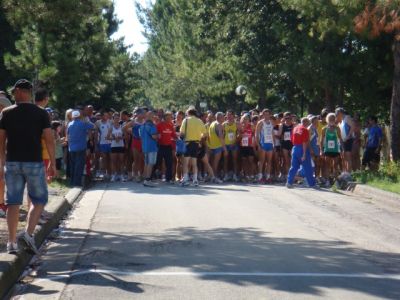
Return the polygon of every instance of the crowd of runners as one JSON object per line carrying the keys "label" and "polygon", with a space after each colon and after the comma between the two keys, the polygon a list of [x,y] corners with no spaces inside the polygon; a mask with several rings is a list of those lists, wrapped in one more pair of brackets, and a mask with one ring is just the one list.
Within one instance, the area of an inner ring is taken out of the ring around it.
{"label": "crowd of runners", "polygon": [[[186,112],[180,111],[175,112],[138,107],[131,113],[127,111],[117,112],[105,109],[95,113],[93,105],[67,110],[64,122],[53,121],[56,139],[59,143],[59,159],[65,162],[67,175],[71,180],[71,185],[80,185],[82,172],[98,179],[114,181],[135,181],[150,187],[156,185],[158,181],[185,186],[191,183],[196,187],[201,182],[220,184],[224,182],[238,182],[263,184],[286,183],[289,188],[296,182],[307,181],[309,186],[319,186],[330,187],[337,176],[367,167],[375,170],[379,164],[383,134],[376,117],[370,116],[364,127],[357,116],[352,117],[341,107],[332,112],[324,108],[320,115],[311,115],[301,118],[289,112],[273,113],[270,109],[245,111],[238,114],[231,110],[215,113],[211,111],[201,113],[191,106]],[[74,152],[70,144],[76,131],[77,123],[83,128],[86,141],[85,149],[80,160],[82,165],[76,172]],[[65,150],[61,158],[61,146]]]}
{"label": "crowd of runners", "polygon": [[330,187],[339,175],[363,168],[377,169],[379,164],[383,134],[376,117],[371,116],[363,126],[357,116],[352,117],[341,107],[331,112],[324,108],[320,115],[311,115],[301,118],[289,112],[273,112],[269,109],[238,112],[231,110],[224,112],[200,112],[194,107],[175,112],[138,106],[133,112],[102,109],[94,110],[93,106],[76,107],[65,112],[65,119],[48,107],[49,95],[45,89],[39,88],[32,94],[32,84],[23,78],[15,84],[11,91],[15,104],[10,101],[6,92],[0,92],[0,195],[0,213],[7,210],[7,221],[9,232],[8,253],[17,252],[17,229],[20,206],[23,202],[25,185],[27,186],[29,207],[26,230],[18,237],[29,251],[37,253],[33,233],[42,215],[43,209],[48,200],[47,183],[64,176],[68,178],[71,186],[81,186],[85,177],[113,182],[120,181],[125,182],[134,181],[148,187],[153,187],[161,182],[183,186],[198,186],[200,181],[219,185],[225,182],[261,184],[281,183],[292,189],[294,183],[305,182],[310,188]]}

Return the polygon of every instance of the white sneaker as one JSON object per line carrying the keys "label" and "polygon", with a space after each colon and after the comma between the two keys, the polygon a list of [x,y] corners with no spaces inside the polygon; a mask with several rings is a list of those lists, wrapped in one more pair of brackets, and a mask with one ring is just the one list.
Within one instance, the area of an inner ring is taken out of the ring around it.
{"label": "white sneaker", "polygon": [[234,174],[233,177],[233,181],[235,182],[239,182],[239,180],[236,174]]}
{"label": "white sneaker", "polygon": [[226,182],[230,180],[230,176],[229,178],[228,174],[226,174],[223,179],[224,182]]}
{"label": "white sneaker", "polygon": [[116,175],[112,175],[111,178],[110,182],[115,182],[117,180],[117,176]]}
{"label": "white sneaker", "polygon": [[156,184],[149,180],[144,180],[143,185],[147,187],[156,187]]}
{"label": "white sneaker", "polygon": [[224,182],[220,179],[215,177],[212,179],[212,183],[218,184],[222,184]]}
{"label": "white sneaker", "polygon": [[198,180],[193,180],[193,184],[195,187],[199,186],[199,184]]}
{"label": "white sneaker", "polygon": [[190,185],[189,181],[187,180],[182,180],[180,184],[182,187],[185,187]]}
{"label": "white sneaker", "polygon": [[39,252],[36,246],[34,236],[30,236],[25,230],[18,238],[23,243],[25,247],[24,247],[26,251],[32,254],[39,254]]}
{"label": "white sneaker", "polygon": [[10,254],[17,254],[17,253],[19,249],[18,250],[18,245],[17,243],[7,242],[7,253]]}
{"label": "white sneaker", "polygon": [[128,176],[127,175],[123,175],[122,178],[122,182],[127,182],[128,180]]}

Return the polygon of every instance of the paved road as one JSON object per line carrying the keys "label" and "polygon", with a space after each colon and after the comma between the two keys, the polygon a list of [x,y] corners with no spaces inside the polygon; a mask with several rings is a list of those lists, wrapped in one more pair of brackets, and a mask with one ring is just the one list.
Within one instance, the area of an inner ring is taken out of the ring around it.
{"label": "paved road", "polygon": [[22,291],[23,299],[156,299],[310,299],[324,297],[330,299],[400,299],[400,204],[369,200],[325,191],[293,190],[272,186],[204,186],[197,189],[167,186],[151,189],[135,184],[99,184],[86,193],[68,221],[62,237],[49,245],[37,278]]}

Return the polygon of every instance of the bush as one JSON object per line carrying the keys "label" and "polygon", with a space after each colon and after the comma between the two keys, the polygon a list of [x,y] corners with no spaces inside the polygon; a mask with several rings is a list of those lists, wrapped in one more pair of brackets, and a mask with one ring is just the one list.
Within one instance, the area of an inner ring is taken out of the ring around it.
{"label": "bush", "polygon": [[394,184],[399,182],[400,176],[400,163],[388,162],[384,162],[386,163],[381,164],[379,170],[375,172],[371,171],[358,171],[353,173],[353,177],[358,181],[365,184],[371,181],[384,181],[389,182]]}

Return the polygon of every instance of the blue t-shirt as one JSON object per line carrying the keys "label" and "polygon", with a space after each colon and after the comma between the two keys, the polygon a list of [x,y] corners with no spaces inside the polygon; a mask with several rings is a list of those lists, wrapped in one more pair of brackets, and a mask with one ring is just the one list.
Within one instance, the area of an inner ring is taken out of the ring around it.
{"label": "blue t-shirt", "polygon": [[379,140],[384,136],[380,127],[376,125],[372,126],[374,127],[369,128],[368,139],[367,148],[377,148],[379,145]]}
{"label": "blue t-shirt", "polygon": [[139,132],[140,128],[142,125],[138,123],[135,123],[133,127],[132,128],[133,137],[136,139],[140,139],[140,134]]}
{"label": "blue t-shirt", "polygon": [[81,122],[83,121],[76,119],[78,120],[73,120],[68,126],[67,132],[68,136],[68,143],[69,151],[72,152],[84,151],[87,147],[87,138],[88,130],[90,130],[94,128],[94,124],[85,122]]}
{"label": "blue t-shirt", "polygon": [[158,134],[157,129],[153,122],[149,121],[147,121],[142,125],[141,126],[139,131],[142,142],[142,150],[144,153],[157,152],[158,150],[157,144],[157,140],[153,139],[152,135]]}

